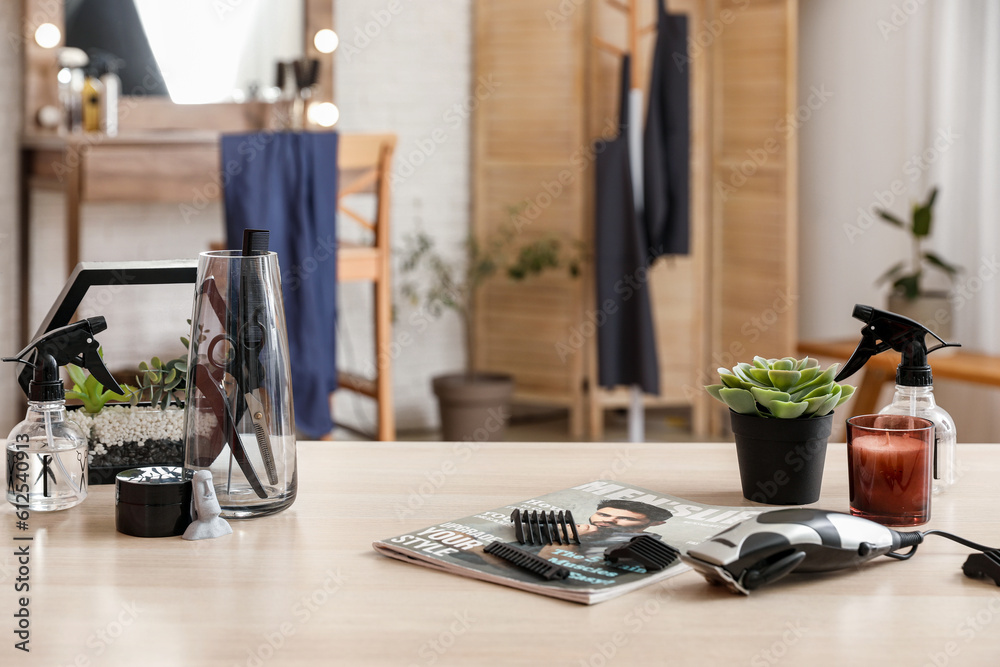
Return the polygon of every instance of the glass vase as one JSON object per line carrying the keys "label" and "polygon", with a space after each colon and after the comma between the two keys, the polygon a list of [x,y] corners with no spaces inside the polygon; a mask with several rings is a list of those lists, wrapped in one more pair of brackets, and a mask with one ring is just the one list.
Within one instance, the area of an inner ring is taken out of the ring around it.
{"label": "glass vase", "polygon": [[185,474],[190,477],[197,470],[210,470],[222,513],[225,518],[250,518],[275,513],[288,507],[295,500],[297,483],[296,450],[288,342],[276,252],[246,256],[238,251],[213,251],[200,254],[192,318],[185,412]]}

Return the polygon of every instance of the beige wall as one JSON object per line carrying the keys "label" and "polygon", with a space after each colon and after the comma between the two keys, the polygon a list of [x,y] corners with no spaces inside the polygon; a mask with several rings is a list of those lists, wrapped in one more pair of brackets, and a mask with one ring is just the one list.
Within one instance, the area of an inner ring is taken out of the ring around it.
{"label": "beige wall", "polygon": [[[15,354],[19,342],[16,338],[18,309],[17,222],[18,217],[17,170],[18,161],[17,138],[20,125],[20,95],[11,95],[9,91],[20,90],[20,53],[15,42],[4,39],[0,49],[0,79],[8,93],[0,96],[0,357]],[[21,418],[20,393],[15,381],[15,370],[12,364],[3,364],[0,368],[0,438],[5,438],[8,431]],[[0,2],[0,35],[19,35],[20,2]]]}
{"label": "beige wall", "polygon": [[[957,202],[975,194],[965,182],[948,181],[946,167],[984,139],[977,127],[956,122],[945,125],[932,113],[939,104],[932,78],[939,61],[941,14],[947,0],[905,3],[894,0],[800,0],[799,103],[806,102],[812,89],[825,89],[828,99],[810,110],[800,129],[800,339],[859,338],[862,324],[850,317],[855,302],[885,308],[888,288],[873,283],[892,265],[909,257],[909,235],[876,219],[868,223],[858,210],[883,206],[907,218],[911,202],[924,198],[932,185],[941,185],[930,248],[953,262],[975,269],[981,257],[1000,253],[998,247],[961,248],[957,240],[969,237],[978,222],[958,213]],[[1000,391],[940,380],[936,385],[936,400],[955,417],[960,442],[996,442],[1000,436]],[[953,339],[996,353],[996,341],[976,337],[972,318],[986,309],[993,313],[999,305],[978,294],[956,318]],[[941,136],[954,137],[951,143],[938,142],[939,153],[926,153]],[[880,406],[891,400],[891,386],[882,394]],[[914,161],[921,153],[938,157],[927,162]]]}

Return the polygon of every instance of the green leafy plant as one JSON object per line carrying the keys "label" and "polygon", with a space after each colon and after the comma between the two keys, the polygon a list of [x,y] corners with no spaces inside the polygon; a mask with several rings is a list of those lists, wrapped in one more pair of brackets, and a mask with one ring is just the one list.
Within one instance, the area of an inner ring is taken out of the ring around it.
{"label": "green leafy plant", "polygon": [[398,255],[401,259],[399,274],[404,277],[400,284],[400,292],[413,306],[421,306],[434,317],[440,317],[447,309],[456,312],[462,320],[467,359],[472,360],[472,331],[480,287],[490,278],[502,273],[517,282],[553,269],[565,268],[574,278],[580,274],[580,260],[577,253],[566,253],[560,240],[550,236],[517,244],[521,233],[516,222],[523,206],[511,206],[507,211],[509,218],[496,232],[481,241],[471,236],[464,242],[463,252],[454,257],[441,254],[433,238],[423,231],[407,238]]}
{"label": "green leafy plant", "polygon": [[[131,402],[133,406],[137,405],[146,396],[152,405],[165,411],[172,402],[182,406],[186,386],[187,362],[186,357],[180,357],[164,362],[154,356],[149,363],[141,362],[139,366],[140,374],[136,379],[138,387],[131,397]],[[187,339],[182,339],[187,347]]]}
{"label": "green leafy plant", "polygon": [[766,359],[756,356],[752,363],[738,363],[731,371],[724,368],[718,368],[722,383],[704,387],[710,394],[738,413],[783,419],[824,417],[853,395],[856,387],[833,382],[840,364],[835,364],[821,371],[819,362],[812,358],[797,359],[790,357],[779,359]]}
{"label": "green leafy plant", "polygon": [[68,363],[66,367],[71,379],[74,383],[72,390],[65,393],[67,398],[80,400],[83,404],[83,410],[90,414],[98,414],[108,402],[130,402],[130,396],[136,389],[127,385],[123,387],[130,394],[120,394],[104,388],[97,379],[78,366]]}
{"label": "green leafy plant", "polygon": [[938,192],[936,187],[931,190],[926,202],[913,204],[909,224],[883,208],[876,211],[883,220],[897,227],[908,230],[912,239],[912,251],[910,260],[901,262],[893,266],[877,280],[876,285],[891,281],[893,289],[904,295],[907,299],[914,299],[921,295],[921,282],[924,266],[933,267],[947,274],[950,279],[954,279],[960,268],[947,262],[935,253],[923,250],[923,244],[931,234],[933,219],[933,208]]}

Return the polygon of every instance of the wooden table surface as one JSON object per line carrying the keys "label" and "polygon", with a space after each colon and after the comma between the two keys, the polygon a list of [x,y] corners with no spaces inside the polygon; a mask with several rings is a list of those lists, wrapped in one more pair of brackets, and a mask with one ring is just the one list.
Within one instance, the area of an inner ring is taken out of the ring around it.
{"label": "wooden table surface", "polygon": [[[299,498],[289,510],[267,518],[233,523],[234,535],[214,540],[140,539],[115,532],[113,486],[93,487],[85,504],[65,512],[31,513],[28,531],[17,531],[12,506],[0,510],[0,561],[1,665],[578,665],[996,665],[1000,656],[1000,587],[964,577],[960,568],[970,551],[949,541],[930,537],[911,561],[880,559],[861,568],[825,575],[792,575],[745,598],[710,585],[693,572],[589,608],[378,557],[371,548],[371,541],[606,476],[702,502],[743,505],[733,444],[606,444],[334,443],[300,443]],[[935,499],[930,527],[949,530],[974,540],[1000,546],[1000,445],[960,444],[960,480],[955,488]],[[30,655],[13,649],[17,569],[14,537],[30,536]],[[846,454],[844,444],[830,444],[820,508],[847,510]]]}

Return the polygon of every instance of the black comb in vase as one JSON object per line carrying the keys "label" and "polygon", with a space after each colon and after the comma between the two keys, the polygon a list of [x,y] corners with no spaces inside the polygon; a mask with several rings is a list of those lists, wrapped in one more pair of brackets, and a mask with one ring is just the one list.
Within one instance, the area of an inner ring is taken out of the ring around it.
{"label": "black comb in vase", "polygon": [[604,555],[606,559],[613,563],[617,563],[620,558],[627,558],[639,563],[648,571],[657,571],[666,568],[678,559],[680,552],[653,535],[639,535],[623,545],[607,548]]}
{"label": "black comb in vase", "polygon": [[580,544],[578,532],[571,511],[530,512],[515,509],[510,516],[514,526],[516,538],[520,544],[536,544],[540,545],[563,544]]}
{"label": "black comb in vase", "polygon": [[547,580],[560,579],[566,579],[569,575],[569,570],[562,566],[551,563],[543,558],[513,545],[494,540],[484,548],[484,552],[497,556],[515,565],[540,576]]}

